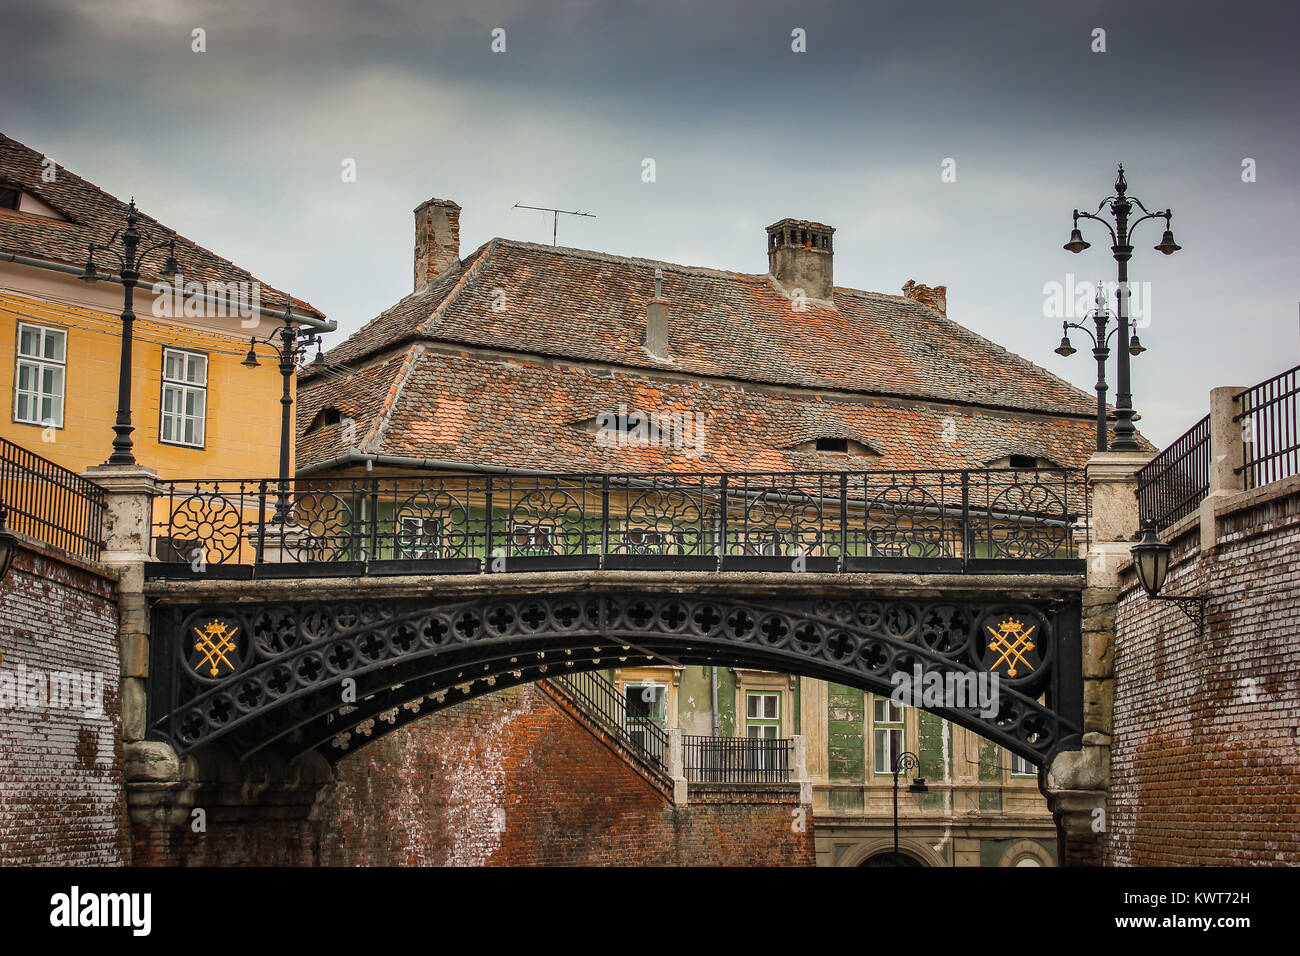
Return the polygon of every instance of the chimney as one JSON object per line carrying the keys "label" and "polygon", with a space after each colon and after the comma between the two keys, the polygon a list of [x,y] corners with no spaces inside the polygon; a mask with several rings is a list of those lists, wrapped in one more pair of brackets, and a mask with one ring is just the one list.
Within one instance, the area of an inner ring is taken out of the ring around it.
{"label": "chimney", "polygon": [[833,228],[820,223],[790,219],[784,219],[767,227],[769,266],[769,273],[791,298],[803,297],[828,302],[833,301]]}
{"label": "chimney", "polygon": [[433,279],[450,267],[459,263],[459,215],[462,208],[454,201],[434,198],[423,203],[414,210],[416,228],[414,262],[414,289],[417,293],[423,291]]}
{"label": "chimney", "polygon": [[661,286],[663,274],[661,267],[655,269],[655,296],[647,305],[647,324],[643,345],[649,355],[660,360],[669,360],[668,347],[669,319],[667,308],[667,300],[661,295]]}
{"label": "chimney", "polygon": [[913,280],[909,280],[902,288],[903,295],[906,299],[921,304],[946,317],[946,286],[929,287],[922,284],[918,284]]}

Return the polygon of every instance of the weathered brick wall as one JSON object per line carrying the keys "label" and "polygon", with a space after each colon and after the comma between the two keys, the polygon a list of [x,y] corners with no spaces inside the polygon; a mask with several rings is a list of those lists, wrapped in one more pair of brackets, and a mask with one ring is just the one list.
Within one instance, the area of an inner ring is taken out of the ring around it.
{"label": "weathered brick wall", "polygon": [[1112,778],[1104,861],[1112,865],[1300,864],[1300,493],[1294,485],[1227,517],[1216,553],[1201,555],[1197,550],[1198,525],[1175,542],[1174,566],[1162,594],[1210,593],[1204,638],[1171,602],[1149,600],[1140,589],[1128,591],[1120,603],[1117,620]]}
{"label": "weathered brick wall", "polygon": [[37,544],[19,546],[9,574],[0,585],[0,774],[0,864],[122,865],[130,862],[130,844],[125,807],[120,724],[115,583],[86,565]]}
{"label": "weathered brick wall", "polygon": [[371,744],[339,764],[337,779],[309,823],[209,824],[208,834],[177,833],[174,846],[157,848],[149,861],[195,864],[452,865],[813,865],[815,861],[811,814],[798,813],[798,788],[691,788],[691,805],[675,809],[663,792],[606,747],[537,686],[529,685],[480,697],[424,718]]}
{"label": "weathered brick wall", "polygon": [[811,818],[802,834],[793,825],[798,789],[692,788],[688,807],[675,809],[662,793],[535,686],[529,685],[488,695],[443,711],[376,742],[340,764],[340,779],[319,820],[326,835],[323,863],[349,864],[361,862],[448,865],[658,865],[662,864],[813,865],[814,859]]}

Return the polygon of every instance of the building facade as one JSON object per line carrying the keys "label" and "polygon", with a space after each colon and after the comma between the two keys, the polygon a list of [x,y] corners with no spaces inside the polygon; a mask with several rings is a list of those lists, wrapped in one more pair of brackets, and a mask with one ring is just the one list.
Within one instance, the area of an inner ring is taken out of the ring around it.
{"label": "building facade", "polygon": [[[119,262],[103,248],[126,223],[129,206],[27,146],[0,134],[0,387],[8,397],[9,412],[0,419],[0,436],[78,473],[105,461],[110,453],[118,400],[123,300]],[[140,283],[135,289],[131,392],[134,453],[137,462],[168,478],[274,476],[278,469],[282,381],[273,352],[263,343],[255,347],[264,365],[259,370],[241,367],[253,338],[264,340],[282,326],[285,307],[291,303],[296,327],[332,329],[319,312],[141,213],[138,229],[147,235],[140,248],[165,244],[142,258]],[[101,248],[92,256],[100,281],[80,281],[92,243]],[[168,253],[173,252],[180,274],[163,275]]]}
{"label": "building facade", "polygon": [[[1080,467],[1094,447],[1094,398],[946,318],[946,289],[907,282],[901,296],[866,292],[833,285],[834,229],[821,223],[788,219],[767,227],[767,272],[746,274],[494,238],[461,259],[459,205],[432,199],[416,209],[415,291],[328,353],[325,369],[304,373],[298,422],[298,476],[325,483],[362,477],[510,474],[524,479],[558,474],[631,475],[665,491],[646,520],[628,521],[616,531],[627,553],[684,554],[707,530],[703,518],[674,512],[691,477],[743,472],[770,475],[842,473],[905,474],[912,490],[951,486],[961,469],[1009,469],[1051,481],[1057,467]],[[818,863],[829,865],[879,864],[893,849],[894,765],[905,750],[921,764],[899,779],[900,862],[927,865],[1050,865],[1056,858],[1054,829],[1032,766],[937,716],[856,690],[807,677],[727,667],[685,667],[650,659],[609,672],[635,719],[694,735],[766,739],[802,736],[813,781]],[[521,501],[510,534],[515,552],[564,553],[588,528],[530,523]],[[436,556],[448,548],[445,530],[412,517],[384,556]],[[743,539],[753,554],[801,556],[805,545],[793,516],[773,540]],[[860,547],[889,549],[888,528]]]}

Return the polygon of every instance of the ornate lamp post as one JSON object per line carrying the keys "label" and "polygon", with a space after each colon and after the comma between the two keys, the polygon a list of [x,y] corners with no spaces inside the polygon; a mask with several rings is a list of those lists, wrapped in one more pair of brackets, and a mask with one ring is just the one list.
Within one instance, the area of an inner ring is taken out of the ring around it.
{"label": "ornate lamp post", "polygon": [[[899,776],[903,771],[919,767],[919,758],[910,752],[904,751],[895,759],[893,767],[893,825],[894,861],[896,865],[899,860],[899,833],[898,796]],[[919,777],[914,779],[908,787],[908,793],[925,793],[929,791],[924,779]]]}
{"label": "ornate lamp post", "polygon": [[[1110,355],[1109,342],[1119,331],[1118,326],[1107,332],[1110,316],[1106,309],[1105,296],[1102,287],[1098,282],[1095,310],[1085,317],[1092,319],[1096,329],[1095,333],[1082,324],[1064,321],[1062,342],[1055,351],[1066,358],[1076,353],[1068,338],[1068,330],[1072,328],[1082,331],[1090,337],[1094,344],[1093,355],[1097,363],[1097,428],[1096,451],[1107,451],[1106,396],[1108,389],[1106,378],[1106,362]],[[1129,343],[1129,354],[1135,357],[1145,351],[1135,333]]]}
{"label": "ornate lamp post", "polygon": [[[111,256],[118,263],[120,280],[124,288],[118,398],[118,406],[114,428],[113,450],[106,464],[134,466],[131,415],[132,356],[134,315],[133,294],[140,277],[140,266],[145,256],[159,249],[168,248],[168,253],[160,274],[170,279],[179,271],[175,256],[175,241],[173,236],[152,243],[150,233],[137,229],[138,217],[133,198],[129,204],[125,228],[119,230],[103,245],[90,244],[85,268],[79,278],[88,283],[93,283],[105,275],[98,272],[94,261],[97,250]],[[114,247],[120,239],[122,251],[120,255]]]}
{"label": "ornate lamp post", "polygon": [[[1101,222],[1112,235],[1112,254],[1118,269],[1118,290],[1117,303],[1118,361],[1115,438],[1111,448],[1117,451],[1140,451],[1134,435],[1129,357],[1133,355],[1127,311],[1128,289],[1128,263],[1133,251],[1130,241],[1134,229],[1147,219],[1164,218],[1166,225],[1161,241],[1154,249],[1168,256],[1182,247],[1175,243],[1171,228],[1172,210],[1149,212],[1139,199],[1127,195],[1127,186],[1122,165],[1118,168],[1114,195],[1104,199],[1097,205],[1097,213],[1073,211],[1073,228],[1069,240],[1062,248],[1076,254],[1091,246],[1083,238],[1078,225],[1080,218]],[[1113,228],[1107,219],[1097,214],[1108,205],[1115,224]],[[1129,223],[1135,205],[1144,215]]]}
{"label": "ornate lamp post", "polygon": [[260,343],[268,345],[277,354],[283,382],[279,470],[275,522],[283,526],[290,522],[289,463],[290,418],[293,399],[291,393],[291,381],[300,359],[311,345],[315,345],[318,350],[310,365],[322,368],[325,364],[321,350],[321,339],[317,333],[297,328],[292,323],[291,304],[286,306],[283,326],[277,331],[273,331],[264,339],[250,338],[250,350],[241,365],[248,368],[260,367],[255,348]]}

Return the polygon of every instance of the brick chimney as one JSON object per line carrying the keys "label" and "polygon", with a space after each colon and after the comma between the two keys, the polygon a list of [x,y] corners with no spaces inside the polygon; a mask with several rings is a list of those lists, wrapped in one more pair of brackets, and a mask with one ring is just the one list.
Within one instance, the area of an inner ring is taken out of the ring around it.
{"label": "brick chimney", "polygon": [[784,219],[767,227],[769,266],[769,273],[787,294],[793,297],[798,296],[801,289],[803,297],[829,302],[833,300],[833,228],[820,223],[790,219]]}
{"label": "brick chimney", "polygon": [[913,280],[908,280],[902,288],[903,295],[906,299],[916,302],[933,310],[946,317],[946,286],[929,287],[922,284],[918,284]]}
{"label": "brick chimney", "polygon": [[450,267],[459,263],[459,215],[462,208],[454,201],[434,198],[423,203],[414,210],[415,220],[414,287],[415,292],[423,291],[433,279]]}

